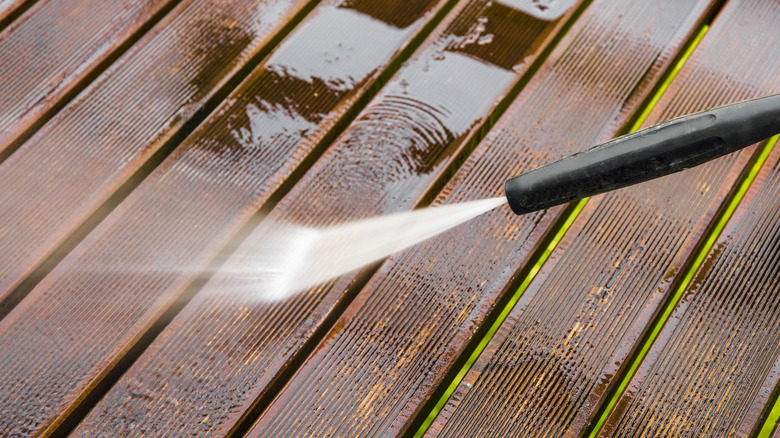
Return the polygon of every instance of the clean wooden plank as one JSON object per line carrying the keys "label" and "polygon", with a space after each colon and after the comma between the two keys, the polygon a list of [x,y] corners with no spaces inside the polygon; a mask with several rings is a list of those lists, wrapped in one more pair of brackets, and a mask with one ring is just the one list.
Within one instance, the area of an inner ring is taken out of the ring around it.
{"label": "clean wooden plank", "polygon": [[0,158],[4,156],[45,121],[74,92],[86,85],[90,78],[118,53],[120,53],[174,4],[177,0],[132,0],[119,2],[100,0],[42,0],[16,20],[0,34],[0,107]]}
{"label": "clean wooden plank", "polygon": [[[516,217],[506,207],[490,212],[386,261],[255,425],[248,436],[339,435],[343,434],[392,435],[408,433],[447,376],[453,373],[452,367],[494,308],[514,286],[517,277],[563,208]],[[628,1],[592,3],[552,55],[434,203],[447,204],[502,195],[505,178],[586,147],[614,134],[629,119],[686,39],[694,32],[713,2],[704,1]],[[470,419],[477,425],[484,424],[493,412],[485,409]]]}
{"label": "clean wooden plank", "polygon": [[[429,430],[428,436],[489,436],[517,434],[571,436],[581,435],[627,366],[631,353],[641,347],[641,337],[672,291],[678,274],[682,271],[754,152],[750,149],[689,171],[591,199],[494,337],[463,380]],[[780,65],[780,47],[756,42],[755,36],[773,34],[780,9],[766,1],[731,1],[645,121],[645,126],[680,115],[731,102],[780,91],[776,72]],[[655,410],[686,417],[681,429],[661,429],[674,423],[675,416],[641,418],[625,436],[635,436],[643,426],[650,436],[682,436],[688,427],[696,431],[696,424],[726,417],[737,408],[740,395],[732,393],[720,413],[701,411],[676,397],[683,393],[666,379],[696,373],[695,364],[684,361],[688,347],[667,365],[673,369],[657,372],[655,379],[660,382],[652,390]],[[472,421],[474,414],[490,409],[490,418],[476,426]],[[690,336],[706,338],[708,324],[703,324]],[[746,369],[752,367],[752,360],[740,361]],[[734,416],[724,424],[739,425]],[[714,432],[717,437],[731,435],[725,431]],[[728,277],[726,269],[718,273]]]}
{"label": "clean wooden plank", "polygon": [[272,6],[252,0],[185,0],[166,17],[0,166],[0,286],[0,315],[5,315],[23,294],[15,293],[19,285],[40,267],[59,246],[147,162],[157,153],[168,151],[180,141],[193,119],[201,120],[235,84],[231,80],[242,76],[242,68],[252,67],[254,58],[268,51],[288,21],[303,10],[310,0],[278,0]]}
{"label": "clean wooden plank", "polygon": [[[280,221],[324,225],[353,218],[413,208],[448,170],[458,150],[463,150],[496,108],[502,97],[517,85],[529,67],[568,18],[564,16],[551,21],[538,20],[493,1],[477,0],[460,3],[375,99],[367,107],[237,251],[215,278],[204,288],[116,384],[78,428],[75,435],[88,436],[102,432],[120,435],[147,424],[160,425],[160,431],[186,430],[201,433],[248,427],[256,414],[263,409],[288,371],[294,368],[306,353],[311,339],[343,309],[341,303],[360,282],[360,274],[349,275],[336,282],[303,292],[296,298],[274,304],[259,301],[256,281],[243,282],[236,274],[253,262],[258,249],[274,237]],[[177,400],[173,405],[159,400]]]}
{"label": "clean wooden plank", "polygon": [[[152,336],[195,275],[206,268],[231,236],[274,194],[291,174],[377,81],[387,68],[400,62],[406,48],[446,4],[445,1],[408,2],[408,25],[400,28],[352,8],[351,3],[371,7],[363,2],[330,1],[318,6],[195,132],[182,144],[0,322],[0,370],[0,434],[31,435],[65,431],[113,381],[114,374]],[[268,9],[282,15],[276,17],[265,15],[264,8],[244,10],[236,3],[236,24],[283,18],[283,11]],[[199,418],[191,427],[202,432],[221,426],[217,415],[227,415],[228,411],[210,411],[212,422]],[[143,424],[127,434],[152,433],[164,423]],[[207,13],[221,20],[219,1]],[[198,80],[198,69],[193,69],[188,80]],[[163,105],[156,98],[153,108]]]}

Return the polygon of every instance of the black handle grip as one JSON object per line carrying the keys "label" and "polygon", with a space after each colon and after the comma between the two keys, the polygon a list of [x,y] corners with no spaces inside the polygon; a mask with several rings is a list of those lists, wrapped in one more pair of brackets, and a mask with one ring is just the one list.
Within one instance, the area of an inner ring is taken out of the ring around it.
{"label": "black handle grip", "polygon": [[678,118],[623,136],[515,177],[506,182],[505,189],[509,205],[517,215],[550,207],[646,181],[698,165],[748,146],[780,133],[780,95],[772,95],[728,105]]}

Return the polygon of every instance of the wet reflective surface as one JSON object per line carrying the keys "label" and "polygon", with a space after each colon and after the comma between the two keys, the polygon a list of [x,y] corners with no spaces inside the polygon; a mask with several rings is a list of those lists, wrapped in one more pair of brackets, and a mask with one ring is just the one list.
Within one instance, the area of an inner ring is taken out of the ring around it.
{"label": "wet reflective surface", "polygon": [[[79,398],[93,390],[98,380],[173,303],[187,285],[227,241],[269,197],[366,90],[421,27],[422,20],[413,20],[414,25],[400,30],[365,14],[340,7],[338,2],[323,3],[215,112],[78,246],[0,324],[0,341],[6,353],[0,359],[0,390],[7,401],[0,427],[0,433],[35,434],[68,416],[67,406],[80,403]],[[263,23],[277,23],[293,3],[268,2],[268,16],[258,2],[217,4],[183,13],[182,23],[219,30],[196,36],[190,45],[175,44],[176,49],[185,51],[184,64],[167,65],[164,72],[185,83],[184,93],[195,92],[219,79],[195,69],[183,71],[187,59],[197,57],[208,66],[225,65],[211,61],[204,38],[218,39],[226,45],[224,55],[230,57],[257,32],[269,30]],[[125,415],[133,409],[110,410],[123,416],[112,424],[118,435],[133,435],[137,429],[149,433],[168,427],[180,434],[185,428],[202,434],[232,427],[243,413],[229,417],[230,397],[196,387],[209,401],[196,402],[202,408],[222,403],[222,414],[205,421],[198,411],[176,403],[159,406],[158,414],[176,418],[176,424],[159,421],[146,429],[139,423],[128,422]],[[148,111],[162,111],[177,100],[168,101],[160,88],[151,87],[158,96],[133,102]],[[152,133],[129,128],[114,135],[141,138]],[[90,133],[77,129],[65,145],[79,144],[76,136]],[[208,27],[199,13],[213,18],[219,26]],[[46,390],[46,400],[26,396]],[[154,399],[130,397],[135,402],[154,403]],[[321,30],[343,26],[328,37]],[[185,40],[195,33],[179,28]],[[92,435],[89,424],[77,434]],[[77,150],[81,153],[101,154],[97,151]],[[84,310],[100,317],[85,317]]]}
{"label": "wet reflective surface", "polygon": [[258,52],[279,29],[279,22],[301,8],[304,1],[274,0],[263,3],[252,1],[219,1],[184,2],[158,27],[136,44],[105,73],[4,162],[0,166],[0,267],[0,303],[71,233],[168,141],[176,139],[183,127],[229,79]]}
{"label": "wet reflective surface", "polygon": [[[129,37],[163,2],[130,2],[122,8],[80,0],[40,0],[0,35],[0,58],[26,74],[6,80],[0,93],[31,88],[7,108],[5,135],[37,128],[38,115],[75,87],[91,84],[0,166],[0,362],[0,435],[22,436],[73,431],[73,436],[199,435],[400,435],[419,425],[438,389],[448,384],[459,356],[479,335],[561,213],[561,208],[516,218],[504,206],[366,269],[359,266],[436,226],[373,229],[433,197],[436,205],[459,212],[463,201],[500,196],[507,177],[606,139],[630,120],[714,3],[708,0],[594,1],[531,78],[527,69],[556,37],[579,2],[552,0],[437,1],[334,0],[315,5],[302,0],[184,1],[142,37]],[[578,435],[586,431],[613,386],[620,382],[639,343],[750,156],[742,153],[683,174],[591,200],[434,422],[428,435]],[[780,365],[776,342],[777,151],[670,318],[606,425],[603,435],[747,434],[757,428],[775,396]],[[740,98],[777,91],[776,3],[765,0],[729,0],[709,35],[645,123]],[[7,298],[74,231],[148,160],[162,164],[101,222],[79,243],[65,243],[67,256],[27,294]],[[139,39],[98,78],[88,71],[125,38]],[[355,270],[333,280],[321,273],[337,265]],[[370,246],[340,253],[342,244],[356,237]],[[484,133],[518,91],[519,97],[480,143]],[[231,94],[235,72],[250,76]],[[163,147],[175,150],[168,159],[150,158]],[[218,267],[224,247],[235,252]],[[33,54],[20,61],[11,49]],[[323,235],[338,244],[320,246]]]}
{"label": "wet reflective surface", "polygon": [[558,18],[566,12],[574,3],[570,0],[496,0],[496,2],[523,12],[535,18],[542,20],[553,20]]}
{"label": "wet reflective surface", "polygon": [[[461,35],[449,33],[450,24],[444,24],[445,34],[424,45],[303,177],[166,330],[159,339],[93,411],[77,431],[82,435],[94,430],[125,430],[128,423],[115,413],[133,411],[131,426],[172,418],[186,418],[189,430],[206,431],[229,426],[251,405],[265,406],[281,370],[299,360],[303,346],[341,301],[356,273],[276,302],[264,303],[258,300],[274,287],[258,281],[247,294],[247,281],[232,274],[251,267],[261,246],[271,244],[285,225],[325,226],[354,219],[411,208],[446,168],[454,149],[460,148],[519,75],[513,69],[517,59],[533,58],[536,52],[520,55],[513,53],[509,69],[448,48],[446,44]],[[281,154],[289,133],[308,129],[304,121],[317,121],[322,111],[317,98],[303,103],[284,97],[302,90],[312,90],[312,96],[329,96],[358,81],[332,75],[338,71],[329,65],[315,71],[295,62],[298,53],[307,53],[307,58],[353,65],[352,54],[364,49],[352,47],[368,37],[362,29],[358,40],[339,39],[340,45],[324,41],[327,56],[308,47],[273,56],[261,79],[273,81],[261,99],[236,98],[235,109],[224,113],[232,141],[209,140],[202,143],[212,160],[225,160],[245,152]],[[475,1],[456,9],[458,16],[477,24],[488,3]],[[224,162],[201,172],[183,167],[188,160],[182,160],[175,165],[182,172],[222,180],[227,176],[217,174]],[[498,37],[498,41],[522,41],[530,38],[523,29],[505,25],[491,32],[512,32],[517,38]],[[269,166],[269,160],[257,158],[250,168],[233,167],[251,173]],[[539,36],[538,49],[560,23],[552,23]],[[169,398],[180,400],[179,406],[161,406],[155,400]],[[380,23],[379,34],[398,32]],[[154,394],[151,399],[131,397],[133,393]],[[264,145],[267,138],[278,139],[273,149]],[[224,416],[212,416],[216,406],[223,406]],[[275,85],[283,83],[290,89],[283,95]],[[182,373],[181,363],[191,364],[188,373]],[[211,415],[203,425],[198,424],[203,415]],[[326,11],[334,17],[347,11]],[[302,115],[293,126],[285,122]],[[198,375],[198,384],[193,384],[191,374]]]}
{"label": "wet reflective surface", "polygon": [[[422,402],[429,398],[471,336],[515,278],[561,209],[518,217],[505,208],[494,210],[394,257],[379,269],[253,428],[249,436],[291,436],[315,429],[335,435],[356,431],[379,435],[394,435],[405,433]],[[500,121],[434,203],[448,204],[500,195],[505,178],[596,142],[609,128],[617,111],[631,112],[632,93],[658,79],[653,65],[678,50],[682,22],[695,22],[705,14],[707,2],[686,2],[687,15],[661,14],[662,19],[649,23],[644,19],[650,12],[646,2],[626,1],[617,5],[591,6]],[[542,434],[544,428],[552,429],[551,435],[561,435],[571,419],[542,415],[550,400],[575,411],[583,405],[576,398],[588,393],[571,388],[583,384],[583,365],[572,351],[570,358],[561,360],[568,350],[561,345],[527,355],[515,369],[547,370],[547,374],[526,380],[529,392],[499,390],[504,400],[512,394],[525,398],[516,404],[495,403],[469,410],[446,431],[471,436],[481,433],[490,436]],[[490,27],[476,19],[479,36],[464,38],[477,44]],[[621,44],[609,44],[618,29],[626,36]],[[492,419],[512,424],[506,429],[487,426]],[[614,65],[630,55],[634,62],[617,70]],[[652,6],[658,8],[680,6],[677,1]],[[544,319],[547,326],[558,321],[553,314]],[[548,377],[561,386],[543,385]],[[507,379],[525,379],[507,371]],[[545,340],[539,334],[531,338],[541,343]],[[551,397],[542,403],[541,392]],[[444,58],[460,59],[447,52]],[[556,305],[545,307],[552,314]],[[555,301],[566,304],[565,296]],[[546,336],[558,340],[557,333]]]}

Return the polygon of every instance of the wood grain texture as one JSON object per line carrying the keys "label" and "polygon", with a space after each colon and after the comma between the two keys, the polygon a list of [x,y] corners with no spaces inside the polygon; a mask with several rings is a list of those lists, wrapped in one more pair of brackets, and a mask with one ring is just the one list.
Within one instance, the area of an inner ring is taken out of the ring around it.
{"label": "wood grain texture", "polygon": [[100,0],[42,0],[0,33],[0,103],[0,157],[5,156],[5,150],[18,146],[17,142],[38,127],[73,92],[86,84],[95,69],[125,48],[125,43],[131,43],[145,27],[177,0],[134,0],[117,2]]}
{"label": "wood grain texture", "polygon": [[776,340],[780,327],[780,151],[776,147],[723,231],[629,384],[602,432],[601,436],[751,436],[761,428],[763,416],[771,409],[772,396],[780,379],[780,346]]}
{"label": "wood grain texture", "polygon": [[[518,275],[561,211],[562,207],[518,217],[505,208],[494,210],[392,258],[381,267],[251,430],[248,436],[341,435],[394,435],[407,433],[427,401],[431,398],[497,302],[514,286]],[[434,203],[448,204],[500,195],[506,178],[586,147],[614,134],[634,111],[711,6],[711,2],[629,1],[592,3],[554,52]],[[470,419],[475,425],[483,425],[490,414],[484,409]]]}
{"label": "wood grain texture", "polygon": [[[408,12],[416,15],[408,27],[398,28],[333,1],[319,5],[248,79],[134,191],[0,322],[0,370],[0,435],[28,436],[49,433],[74,416],[82,415],[92,393],[114,382],[104,380],[169,310],[194,278],[206,268],[220,249],[274,192],[391,64],[399,62],[397,58],[444,2],[431,0],[422,8],[416,0]],[[228,411],[211,412],[211,420],[187,421],[190,430],[204,433],[222,426],[219,415],[228,415]],[[128,435],[151,434],[167,425],[155,422],[126,431]],[[244,11],[249,21],[266,18],[261,7],[259,16],[252,13]],[[174,426],[177,436],[185,429]],[[195,68],[190,79],[199,77]]]}
{"label": "wood grain texture", "polygon": [[0,314],[5,314],[15,300],[9,299],[19,284],[39,267],[55,249],[161,148],[172,148],[181,138],[181,132],[190,119],[206,109],[209,100],[225,88],[232,77],[254,57],[263,51],[288,20],[305,6],[308,0],[277,0],[262,2],[251,0],[220,0],[198,1],[187,0],[178,6],[153,29],[0,166],[0,278]]}
{"label": "wood grain texture", "polygon": [[[535,279],[445,406],[428,432],[429,436],[487,436],[525,434],[537,436],[579,436],[593,419],[608,390],[617,383],[631,353],[637,349],[642,336],[668,296],[672,285],[752,155],[753,148],[688,171],[591,199]],[[754,43],[757,34],[770,34],[780,9],[768,2],[732,1],[724,11],[648,117],[645,126],[687,113],[778,91],[778,45]],[[649,436],[681,436],[688,426],[696,437],[704,431],[694,426],[723,416],[737,405],[725,405],[720,413],[700,411],[676,398],[682,394],[669,380],[674,373],[684,377],[696,371],[683,357],[691,351],[687,347],[668,363],[670,369],[656,373],[657,384],[652,390],[653,397],[669,396],[668,400],[650,404],[660,412],[678,412],[681,429],[668,429],[676,418],[643,416],[625,436],[634,436],[643,427]],[[485,422],[473,423],[474,415],[489,409],[491,415]],[[706,323],[689,335],[706,340]],[[721,429],[714,436],[730,435]],[[732,416],[725,424],[737,424]],[[738,395],[728,396],[737,403]],[[743,366],[753,367],[748,359]]]}
{"label": "wood grain texture", "polygon": [[273,211],[216,275],[147,350],[74,432],[78,436],[88,436],[103,431],[122,435],[136,427],[156,427],[162,432],[180,429],[218,434],[254,417],[253,411],[264,407],[282,373],[298,364],[310,337],[341,309],[339,303],[353,282],[359,283],[360,274],[348,275],[336,282],[311,289],[288,301],[271,304],[258,300],[257,282],[247,282],[233,275],[252,263],[258,248],[270,241],[282,223],[291,222],[308,225],[326,225],[339,221],[412,208],[425,195],[435,181],[447,171],[458,149],[462,149],[492,112],[503,95],[515,85],[567,18],[544,22],[482,0],[460,3],[405,65]]}

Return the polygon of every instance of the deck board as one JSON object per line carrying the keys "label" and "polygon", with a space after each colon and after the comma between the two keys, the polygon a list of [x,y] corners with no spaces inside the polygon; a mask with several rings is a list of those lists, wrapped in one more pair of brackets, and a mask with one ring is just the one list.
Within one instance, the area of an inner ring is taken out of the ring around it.
{"label": "deck board", "polygon": [[[668,297],[681,272],[753,153],[751,148],[696,169],[591,199],[546,264],[448,402],[430,429],[429,436],[460,436],[520,434],[578,436],[591,423],[609,388],[615,385],[632,352],[637,350],[643,333]],[[779,68],[777,47],[753,43],[755,35],[771,33],[777,16],[767,11],[769,2],[731,1],[645,121],[646,126],[677,116],[723,104],[780,91],[775,71]],[[474,414],[491,408],[491,419],[480,425],[479,432],[470,426]],[[681,436],[682,430],[655,431],[656,435]],[[677,392],[660,386],[653,393]],[[672,372],[662,369],[657,375],[660,380]],[[702,422],[713,417],[713,413],[700,415]],[[691,372],[693,367],[679,367],[680,372]],[[682,358],[668,365],[677,368]],[[659,406],[676,406],[674,400]],[[705,325],[697,327],[705,333]]]}
{"label": "deck board", "polygon": [[[93,403],[94,393],[112,382],[110,376],[123,359],[150,332],[182,295],[187,285],[211,262],[233,233],[238,231],[365,93],[370,91],[385,70],[394,63],[445,2],[431,0],[422,8],[417,1],[408,13],[417,15],[406,28],[397,28],[332,1],[322,4],[226,99],[224,103],[46,277],[0,322],[1,358],[0,391],[4,405],[0,425],[0,434],[32,435],[52,432]],[[344,50],[342,62],[331,56],[300,56],[311,51],[321,54],[330,50]],[[189,426],[204,430],[211,427],[200,419]],[[323,32],[337,24],[339,32]],[[249,20],[263,18],[243,12]],[[310,74],[323,71],[328,75],[314,77]],[[360,62],[350,62],[350,54]]]}
{"label": "deck board", "polygon": [[[265,223],[281,221],[318,225],[414,207],[447,169],[458,149],[463,149],[510,89],[522,79],[524,73],[565,21],[565,16],[553,22],[543,22],[481,0],[460,3],[359,117],[267,217]],[[251,419],[254,407],[261,408],[274,393],[274,385],[281,373],[299,363],[308,337],[340,310],[338,305],[360,274],[349,275],[336,282],[300,294],[301,298],[275,304],[262,303],[233,276],[275,231],[275,227],[260,225],[218,274],[177,317],[74,432],[85,437],[101,430],[123,435],[133,424],[175,424],[187,430],[239,427],[242,414]],[[493,37],[491,44],[477,45],[474,31],[481,23]],[[230,411],[231,418],[212,417],[211,411]],[[411,154],[413,168],[393,165],[407,163]],[[159,402],[168,398],[180,401],[174,405]],[[508,47],[523,47],[524,51],[509,51]],[[206,426],[196,425],[207,416]],[[146,394],[150,397],[135,397],[131,394]],[[436,111],[434,119],[426,111]],[[187,363],[186,373],[180,366]]]}
{"label": "deck board", "polygon": [[[503,309],[510,313],[427,430],[427,436],[579,436],[591,430],[597,412],[605,422],[599,436],[708,436],[769,434],[775,420],[766,420],[780,393],[779,299],[780,146],[774,149],[719,237],[710,230],[756,157],[752,148],[686,172],[590,199],[526,290],[516,288],[570,211],[560,207],[516,218],[505,206],[388,259],[291,296],[281,296],[255,269],[259,250],[270,248],[288,225],[321,226],[412,209],[501,195],[505,178],[625,132],[643,110],[684,47],[714,15],[714,24],[644,121],[646,125],[706,107],[780,91],[780,6],[773,0],[195,0],[0,0],[0,409],[0,436],[340,436],[409,435],[417,429]],[[677,285],[705,240],[717,242],[685,291]]]}
{"label": "deck board", "polygon": [[761,428],[763,417],[771,406],[771,396],[777,386],[780,363],[780,346],[777,341],[780,306],[780,232],[780,148],[775,148],[694,279],[651,348],[605,425],[602,436],[751,436]]}
{"label": "deck board", "polygon": [[95,70],[99,70],[129,43],[133,42],[149,23],[153,23],[174,4],[177,0],[135,0],[120,2],[97,0],[41,0],[33,8],[18,18],[0,33],[0,100],[0,158],[4,156],[57,110],[67,98],[89,81]]}
{"label": "deck board", "polygon": [[169,151],[182,139],[193,119],[202,119],[230,89],[232,78],[240,77],[241,69],[250,66],[254,57],[265,52],[288,20],[304,9],[309,0],[280,0],[272,8],[253,0],[223,1],[187,1],[183,2],[48,123],[0,166],[0,248],[0,314],[5,314],[20,297],[14,295],[17,287],[43,264],[52,253],[157,153]]}
{"label": "deck board", "polygon": [[[391,258],[368,283],[251,430],[248,436],[341,435],[395,435],[407,433],[476,331],[508,290],[562,209],[557,208],[516,218],[507,208],[495,210]],[[686,38],[690,36],[712,3],[705,2],[658,2],[649,7],[647,1],[593,2],[547,61],[434,203],[447,204],[501,195],[505,178],[596,143],[600,138],[612,135],[634,112]],[[655,19],[645,20],[650,13]]]}
{"label": "deck board", "polygon": [[[607,420],[600,436],[751,436],[762,428],[763,417],[771,408],[780,370],[780,349],[777,336],[779,278],[778,207],[778,159],[780,152],[776,146],[769,158],[680,300]],[[708,92],[739,99],[780,92],[780,80],[776,73],[780,67],[780,47],[772,44],[757,43],[759,35],[778,36],[776,24],[780,14],[775,2],[758,0],[732,0],[725,8],[702,45],[702,55],[692,63],[697,72],[679,86],[682,90],[709,78]],[[728,80],[712,77],[713,70]]]}

